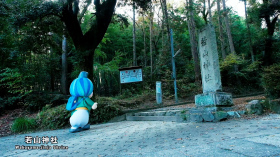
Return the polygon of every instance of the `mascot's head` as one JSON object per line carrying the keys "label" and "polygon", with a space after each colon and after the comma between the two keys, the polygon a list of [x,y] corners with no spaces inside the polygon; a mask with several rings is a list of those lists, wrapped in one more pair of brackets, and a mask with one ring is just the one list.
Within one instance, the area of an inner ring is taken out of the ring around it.
{"label": "mascot's head", "polygon": [[79,75],[79,77],[77,79],[73,80],[70,86],[70,94],[73,96],[86,96],[86,97],[90,96],[93,91],[93,84],[90,80],[90,79],[87,78],[88,73],[84,71],[82,71]]}

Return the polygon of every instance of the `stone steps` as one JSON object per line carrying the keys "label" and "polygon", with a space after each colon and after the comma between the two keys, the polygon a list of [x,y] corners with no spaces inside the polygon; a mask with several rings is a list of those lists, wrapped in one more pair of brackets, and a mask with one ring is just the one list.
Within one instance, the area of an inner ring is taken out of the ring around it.
{"label": "stone steps", "polygon": [[[214,121],[219,121],[225,118],[240,118],[240,116],[238,113],[238,112],[233,111],[225,112],[223,111],[225,115],[221,117],[217,117],[217,115],[206,114],[198,112],[199,113],[193,113],[193,111],[191,111],[191,113],[188,111],[182,112],[184,111],[159,111],[155,112],[147,112],[131,113],[127,113],[125,116],[125,120],[130,121],[163,121],[182,122],[190,122],[188,121],[194,122],[211,121],[216,122]],[[214,120],[217,119],[219,120]]]}
{"label": "stone steps", "polygon": [[127,116],[126,119],[128,121],[171,121],[175,122],[177,121],[177,117],[175,116]]}
{"label": "stone steps", "polygon": [[144,112],[132,113],[127,113],[126,116],[126,120],[129,121],[168,121],[179,122],[183,121],[182,115],[185,110],[183,109],[159,109],[155,110],[152,110]]}
{"label": "stone steps", "polygon": [[[243,114],[242,111],[223,111],[222,110],[223,114],[216,114],[209,112],[205,112],[198,109],[192,108],[175,108],[177,109],[169,108],[160,108],[162,109],[157,109],[145,111],[146,112],[127,113],[121,116],[113,118],[113,119],[108,122],[115,122],[127,120],[128,121],[158,121],[179,122],[201,122],[214,121],[212,122],[219,121],[220,119],[229,118],[238,118]],[[220,117],[220,116],[224,115],[224,117]]]}

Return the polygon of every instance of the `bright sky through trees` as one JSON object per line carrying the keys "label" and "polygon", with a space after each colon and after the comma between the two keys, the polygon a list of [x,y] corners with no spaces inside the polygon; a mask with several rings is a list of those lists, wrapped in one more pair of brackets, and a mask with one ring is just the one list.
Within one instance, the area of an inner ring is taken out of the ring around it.
{"label": "bright sky through trees", "polygon": [[[234,11],[236,11],[239,16],[244,17],[245,17],[244,2],[243,2],[239,0],[226,0],[226,4],[228,8],[229,7]],[[132,12],[132,8],[131,6],[127,6],[125,7],[121,7],[123,8],[116,7],[116,12],[119,13],[127,15],[132,19],[133,15]],[[170,3],[176,5],[185,5],[186,0],[167,0],[167,3]],[[216,4],[214,7],[214,10],[216,10]],[[136,13],[136,18],[138,17],[138,13]],[[213,0],[211,0],[212,3]]]}
{"label": "bright sky through trees", "polygon": [[244,2],[243,2],[239,0],[228,0],[226,3],[226,4],[228,7],[232,7],[233,10],[236,11],[239,16],[245,17],[245,13]]}

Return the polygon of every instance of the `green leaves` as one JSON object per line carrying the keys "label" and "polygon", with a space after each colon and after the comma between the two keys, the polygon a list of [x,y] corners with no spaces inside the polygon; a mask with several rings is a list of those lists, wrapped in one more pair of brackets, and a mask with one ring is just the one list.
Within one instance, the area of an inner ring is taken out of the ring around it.
{"label": "green leaves", "polygon": [[147,11],[150,7],[152,5],[150,5],[152,2],[152,0],[122,0],[118,3],[121,3],[118,5],[132,5],[133,1],[136,5],[136,8],[142,8],[143,11]]}
{"label": "green leaves", "polygon": [[25,86],[26,84],[26,82],[25,81],[30,78],[34,77],[34,75],[23,75],[18,71],[20,70],[16,68],[14,69],[7,68],[2,71],[4,72],[0,74],[0,84],[1,86],[5,86],[7,87],[9,92],[13,94],[19,94],[22,96],[23,96],[31,92],[31,90]]}
{"label": "green leaves", "polygon": [[32,119],[20,117],[16,119],[15,119],[14,123],[12,125],[11,130],[16,133],[30,131],[36,128],[36,123],[35,119]]}
{"label": "green leaves", "polygon": [[262,77],[262,82],[265,89],[270,98],[280,98],[280,85],[279,81],[280,75],[280,64],[278,63],[279,64],[274,64],[271,66],[265,68]]}
{"label": "green leaves", "polygon": [[64,127],[69,125],[69,119],[71,115],[70,112],[65,109],[65,104],[63,104],[57,107],[49,108],[47,106],[40,112],[36,118],[36,120],[38,123],[38,124],[37,128],[46,130],[47,129],[56,129]]}
{"label": "green leaves", "polygon": [[22,26],[28,22],[32,22],[37,20],[38,19],[42,19],[45,17],[52,15],[56,16],[61,17],[62,6],[57,2],[54,2],[50,1],[46,2],[39,0],[35,1],[27,0],[27,2],[23,3],[15,3],[13,4],[16,9],[18,10],[18,14],[15,14],[15,18],[14,25],[22,27],[20,26]]}
{"label": "green leaves", "polygon": [[235,65],[240,65],[244,63],[245,61],[246,60],[242,60],[241,57],[232,53],[230,54],[226,57],[224,61],[221,62],[220,66],[221,70],[225,70],[230,68],[230,69]]}
{"label": "green leaves", "polygon": [[223,85],[228,86],[235,86],[235,88],[245,89],[244,88],[259,88],[262,86],[259,84],[260,80],[260,71],[261,69],[259,68],[261,63],[260,61],[255,61],[253,64],[250,60],[246,60],[244,56],[240,55],[230,54],[224,60],[220,62],[220,66],[222,79]]}

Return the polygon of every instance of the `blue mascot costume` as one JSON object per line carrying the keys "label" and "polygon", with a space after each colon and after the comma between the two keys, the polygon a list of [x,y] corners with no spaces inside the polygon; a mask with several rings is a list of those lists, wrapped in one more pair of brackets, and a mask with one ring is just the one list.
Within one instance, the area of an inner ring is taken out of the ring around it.
{"label": "blue mascot costume", "polygon": [[[90,124],[88,124],[89,120],[89,114],[91,109],[96,109],[97,107],[97,103],[94,103],[90,98],[92,97],[93,93],[93,85],[91,81],[87,77],[88,73],[84,71],[82,71],[77,79],[76,79],[71,83],[70,88],[70,92],[71,96],[68,101],[66,108],[68,110],[72,111],[71,114],[70,121],[71,127],[69,131],[70,132],[72,133],[90,129]],[[69,107],[70,103],[72,108],[70,110]]]}

